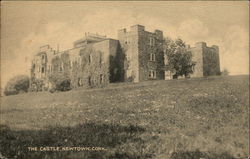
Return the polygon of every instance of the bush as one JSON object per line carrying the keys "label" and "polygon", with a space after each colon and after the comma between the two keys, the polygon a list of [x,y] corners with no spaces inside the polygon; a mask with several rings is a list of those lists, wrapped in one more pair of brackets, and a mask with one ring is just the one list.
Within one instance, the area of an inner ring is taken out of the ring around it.
{"label": "bush", "polygon": [[39,79],[33,79],[32,82],[30,89],[30,91],[34,92],[35,90],[35,92],[42,91],[44,86],[44,84],[43,80]]}
{"label": "bush", "polygon": [[50,90],[48,90],[52,93],[56,91],[66,91],[71,90],[71,85],[70,78],[67,77],[63,75],[57,74],[59,75],[53,75],[50,77],[50,81],[53,85],[53,88]]}
{"label": "bush", "polygon": [[68,79],[64,79],[62,80],[57,82],[55,86],[55,89],[58,91],[67,91],[71,89],[70,84],[70,80]]}
{"label": "bush", "polygon": [[13,95],[21,93],[28,92],[29,88],[30,80],[28,76],[24,75],[19,75],[17,76],[16,76],[9,80],[6,86],[5,87],[4,93],[6,96],[11,95]]}

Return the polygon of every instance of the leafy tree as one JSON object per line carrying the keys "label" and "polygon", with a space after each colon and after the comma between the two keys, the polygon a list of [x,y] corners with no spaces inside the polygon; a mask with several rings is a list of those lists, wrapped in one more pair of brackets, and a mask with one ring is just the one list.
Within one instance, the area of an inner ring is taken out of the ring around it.
{"label": "leafy tree", "polygon": [[9,80],[5,87],[4,93],[6,96],[11,95],[20,94],[18,93],[28,92],[30,81],[29,77],[25,75],[19,75],[14,77]]}
{"label": "leafy tree", "polygon": [[187,48],[185,43],[179,38],[174,41],[171,39],[166,37],[164,45],[166,60],[168,62],[164,62],[168,64],[166,64],[166,69],[174,73],[175,78],[176,77],[185,75],[185,77],[188,77],[192,72],[193,74],[193,67],[195,66],[195,62],[192,61],[192,55],[191,51]]}

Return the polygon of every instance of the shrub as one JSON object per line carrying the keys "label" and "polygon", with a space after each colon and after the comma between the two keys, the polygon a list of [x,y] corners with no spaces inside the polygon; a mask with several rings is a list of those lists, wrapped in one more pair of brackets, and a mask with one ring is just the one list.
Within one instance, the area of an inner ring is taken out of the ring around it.
{"label": "shrub", "polygon": [[67,91],[71,89],[71,83],[70,78],[67,78],[69,77],[62,75],[58,74],[56,75],[52,75],[49,79],[52,84],[53,84],[53,88],[49,91],[52,93],[56,91]]}
{"label": "shrub", "polygon": [[16,76],[9,80],[6,86],[5,87],[4,93],[6,96],[11,95],[13,95],[21,93],[28,92],[29,88],[30,80],[28,76],[24,75],[19,75],[17,76]]}
{"label": "shrub", "polygon": [[56,86],[55,89],[59,91],[67,91],[71,89],[70,84],[70,80],[68,79],[64,79],[62,80],[57,82],[55,86]]}
{"label": "shrub", "polygon": [[44,84],[43,80],[39,79],[33,79],[32,82],[30,89],[30,91],[37,91],[35,92],[42,91],[43,90]]}

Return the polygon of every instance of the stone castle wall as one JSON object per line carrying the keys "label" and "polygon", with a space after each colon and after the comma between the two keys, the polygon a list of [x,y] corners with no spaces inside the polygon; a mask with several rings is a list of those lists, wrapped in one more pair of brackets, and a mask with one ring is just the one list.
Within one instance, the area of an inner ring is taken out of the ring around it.
{"label": "stone castle wall", "polygon": [[[97,87],[106,85],[111,82],[116,82],[129,81],[138,82],[156,79],[164,79],[166,72],[169,77],[172,76],[171,72],[165,71],[163,41],[164,43],[163,32],[159,30],[152,32],[145,31],[145,27],[140,25],[135,25],[130,27],[130,32],[125,29],[118,30],[118,40],[107,38],[103,36],[87,35],[83,38],[76,41],[73,48],[58,53],[47,45],[40,48],[40,50],[32,61],[31,74],[32,79],[38,79],[44,81],[45,85],[49,85],[51,79],[55,79],[63,77],[70,79],[71,85],[72,88],[83,87]],[[214,45],[211,47],[207,47],[206,43],[200,42],[195,44],[195,47],[189,48],[193,55],[193,61],[197,62],[194,68],[194,72],[190,77],[200,77],[214,75],[218,75],[220,72],[219,47]]]}
{"label": "stone castle wall", "polygon": [[208,47],[205,42],[199,42],[195,44],[195,47],[191,48],[192,56],[193,54],[193,59],[196,63],[195,67],[194,68],[194,73],[190,75],[192,76],[190,77],[199,77],[208,76],[219,75],[220,73],[220,66],[219,51],[219,47],[215,45],[211,46],[213,47]]}
{"label": "stone castle wall", "polygon": [[139,32],[138,32],[137,28],[133,27],[132,26],[130,32],[126,32],[128,31],[125,29],[119,30],[118,33],[118,39],[120,43],[122,51],[123,51],[125,57],[124,62],[124,68],[125,72],[124,73],[125,75],[124,80],[129,81],[139,82],[139,64],[138,45],[139,38],[138,36]]}
{"label": "stone castle wall", "polygon": [[[123,72],[120,70],[116,70],[112,67],[116,67],[117,69],[121,69],[115,62],[118,56],[122,56],[118,53],[121,53],[119,43],[117,40],[107,39],[99,42],[87,44],[83,46],[71,49],[58,53],[54,53],[51,59],[49,64],[48,60],[45,64],[44,62],[45,67],[44,78],[40,78],[40,76],[34,76],[33,72],[33,77],[44,81],[44,83],[48,83],[48,81],[52,81],[56,79],[63,78],[70,79],[71,86],[72,88],[83,87],[87,88],[90,87],[96,87],[103,86],[107,85],[110,81],[110,75],[111,73],[114,77],[118,76],[122,76],[116,74]],[[34,70],[41,67],[41,62],[33,64]],[[41,59],[41,55],[39,52],[35,58]],[[43,52],[44,55],[47,56],[46,52]],[[115,78],[111,80],[116,80]]]}
{"label": "stone castle wall", "polygon": [[[121,44],[121,46],[126,57],[125,60],[126,61],[125,66],[125,76],[126,80],[130,79],[134,82],[138,82],[147,80],[152,79],[164,79],[164,72],[162,69],[164,66],[164,62],[163,43],[162,45],[163,39],[163,35],[162,31],[157,30],[153,33],[145,31],[145,27],[140,25],[136,25],[131,27],[129,32],[125,29],[119,30],[118,34],[118,38]],[[154,75],[150,77],[150,72],[152,75],[152,70]],[[152,60],[152,56],[154,56],[153,58]]]}
{"label": "stone castle wall", "polygon": [[195,47],[191,48],[192,56],[193,56],[192,58],[195,63],[194,71],[192,75],[191,73],[191,77],[203,77],[203,53],[205,46],[206,48],[205,43],[197,43],[196,42]]}

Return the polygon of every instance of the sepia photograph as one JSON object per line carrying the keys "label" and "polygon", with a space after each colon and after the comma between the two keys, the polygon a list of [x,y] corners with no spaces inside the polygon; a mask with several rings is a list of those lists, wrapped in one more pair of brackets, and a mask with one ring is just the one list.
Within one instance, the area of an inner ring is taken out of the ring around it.
{"label": "sepia photograph", "polygon": [[0,159],[250,159],[250,134],[249,83],[249,1],[241,1],[1,1],[1,39],[0,74],[1,80],[0,87],[1,91],[0,104]]}

